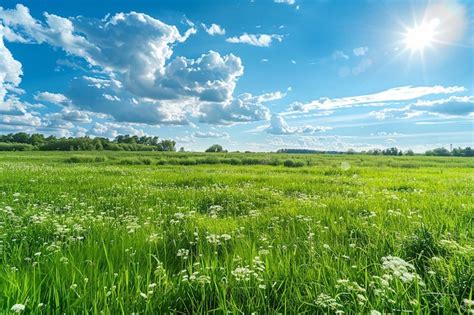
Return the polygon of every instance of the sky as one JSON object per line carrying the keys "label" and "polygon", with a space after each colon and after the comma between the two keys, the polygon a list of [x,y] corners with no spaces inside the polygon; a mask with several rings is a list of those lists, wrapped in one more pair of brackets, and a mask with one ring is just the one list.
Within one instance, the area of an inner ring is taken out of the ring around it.
{"label": "sky", "polygon": [[281,148],[297,148],[344,151],[351,148],[357,151],[390,147],[419,152],[442,146],[473,146],[474,91],[474,7],[470,1],[350,1],[310,0],[162,1],[158,0],[72,1],[47,0],[22,2],[2,0],[0,4],[0,134],[19,132],[51,134],[59,137],[82,136],[113,138],[119,134],[147,135],[176,140],[178,148],[200,151],[216,143],[229,150],[274,151]]}

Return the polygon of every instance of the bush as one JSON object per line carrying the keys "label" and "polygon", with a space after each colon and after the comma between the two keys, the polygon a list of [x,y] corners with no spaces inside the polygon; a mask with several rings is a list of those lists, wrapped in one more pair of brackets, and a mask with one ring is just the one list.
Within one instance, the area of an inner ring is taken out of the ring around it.
{"label": "bush", "polygon": [[141,164],[150,165],[152,164],[152,160],[149,158],[142,158],[139,160],[143,163]]}
{"label": "bush", "polygon": [[135,159],[120,159],[118,163],[122,165],[140,165],[144,164],[141,160]]}
{"label": "bush", "polygon": [[253,165],[264,164],[264,161],[262,159],[256,158],[245,158],[243,159],[242,160],[242,164],[247,165]]}
{"label": "bush", "polygon": [[232,158],[224,160],[229,164],[234,165],[238,165],[242,164],[242,160],[235,158]]}
{"label": "bush", "polygon": [[296,161],[288,159],[284,161],[283,165],[286,167],[302,167],[306,164],[302,161]]}
{"label": "bush", "polygon": [[73,156],[65,160],[66,163],[90,163],[94,161],[94,158],[90,156]]}
{"label": "bush", "polygon": [[198,164],[219,164],[220,162],[220,161],[217,157],[213,157],[209,156],[202,159],[198,160]]}
{"label": "bush", "polygon": [[196,165],[197,163],[198,162],[194,159],[184,158],[185,159],[180,159],[179,162],[180,165]]}
{"label": "bush", "polygon": [[101,162],[105,162],[107,158],[100,156],[95,157],[91,156],[72,156],[64,161],[67,163],[86,163]]}
{"label": "bush", "polygon": [[276,158],[271,158],[273,159],[268,160],[266,164],[274,166],[277,166],[281,164],[281,161],[280,160]]}
{"label": "bush", "polygon": [[158,159],[156,163],[158,165],[165,165],[166,164],[166,160],[162,159]]}
{"label": "bush", "polygon": [[0,143],[0,151],[29,151],[34,150],[37,148],[34,146],[29,144],[19,143]]}

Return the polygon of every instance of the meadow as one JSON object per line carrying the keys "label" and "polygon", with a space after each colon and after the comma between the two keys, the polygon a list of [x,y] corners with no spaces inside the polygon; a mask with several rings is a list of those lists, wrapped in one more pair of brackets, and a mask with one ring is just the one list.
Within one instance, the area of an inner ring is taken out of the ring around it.
{"label": "meadow", "polygon": [[474,312],[474,201],[474,158],[412,156],[395,157],[351,155],[303,155],[232,153],[226,154],[135,152],[6,152],[0,154],[0,312],[21,312],[35,314],[160,314],[164,313],[269,314],[420,314],[443,313],[465,314]]}

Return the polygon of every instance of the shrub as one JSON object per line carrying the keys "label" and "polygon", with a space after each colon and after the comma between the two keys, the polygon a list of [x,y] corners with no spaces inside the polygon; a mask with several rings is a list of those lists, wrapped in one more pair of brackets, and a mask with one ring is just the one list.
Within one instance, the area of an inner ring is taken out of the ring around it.
{"label": "shrub", "polygon": [[33,145],[21,143],[0,143],[0,151],[29,151],[37,149]]}
{"label": "shrub", "polygon": [[139,160],[143,163],[141,164],[150,165],[152,164],[152,160],[149,158],[142,158]]}
{"label": "shrub", "polygon": [[302,167],[306,164],[302,161],[296,161],[288,159],[286,160],[285,160],[283,164],[284,164],[285,167]]}
{"label": "shrub", "polygon": [[67,163],[89,163],[100,162],[104,162],[106,161],[106,157],[100,156],[95,156],[97,157],[91,156],[72,156],[64,161]]}
{"label": "shrub", "polygon": [[94,162],[94,158],[90,156],[73,156],[65,160],[66,163],[89,163]]}
{"label": "shrub", "polygon": [[220,163],[220,161],[217,157],[213,157],[209,156],[202,159],[201,160],[202,163],[199,164],[216,164]]}
{"label": "shrub", "polygon": [[228,162],[228,164],[234,165],[238,165],[242,164],[242,160],[235,158],[232,158],[224,160]]}
{"label": "shrub", "polygon": [[264,164],[264,163],[262,159],[254,158],[245,158],[243,159],[242,160],[242,164],[247,165],[253,165]]}
{"label": "shrub", "polygon": [[120,159],[118,163],[122,165],[141,165],[144,163],[140,160],[136,159]]}
{"label": "shrub", "polygon": [[165,165],[166,164],[166,160],[162,159],[158,159],[156,163],[158,165]]}
{"label": "shrub", "polygon": [[179,162],[180,165],[196,165],[197,163],[198,162],[194,159],[184,158],[185,159],[180,159]]}

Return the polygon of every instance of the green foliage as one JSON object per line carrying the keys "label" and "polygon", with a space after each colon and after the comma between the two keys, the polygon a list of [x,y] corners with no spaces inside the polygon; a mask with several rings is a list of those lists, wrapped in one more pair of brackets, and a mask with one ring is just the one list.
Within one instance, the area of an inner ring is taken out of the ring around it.
{"label": "green foliage", "polygon": [[36,149],[33,145],[24,143],[6,143],[0,142],[0,151],[31,151]]}
{"label": "green foliage", "polygon": [[446,148],[442,148],[436,148],[432,150],[426,151],[425,155],[432,156],[449,156],[452,154]]}
{"label": "green foliage", "polygon": [[158,137],[119,135],[112,141],[106,138],[100,137],[93,138],[83,137],[57,138],[53,136],[45,137],[40,134],[29,134],[21,132],[16,134],[0,135],[0,150],[5,151],[17,151],[38,149],[45,151],[99,151],[103,150],[118,151],[175,151],[175,141],[169,140],[165,140],[159,141]]}
{"label": "green foliage", "polygon": [[108,159],[104,156],[87,156],[84,155],[80,156],[71,156],[71,157],[66,159],[65,162],[68,163],[87,163],[100,162],[104,162]]}
{"label": "green foliage", "polygon": [[302,161],[297,161],[289,159],[288,159],[284,161],[283,165],[286,167],[302,167],[306,164]]}
{"label": "green foliage", "polygon": [[415,265],[419,268],[417,269],[423,271],[426,269],[427,261],[434,256],[441,255],[443,251],[437,240],[428,228],[423,225],[421,227],[416,229],[414,233],[407,238],[403,246],[404,250],[404,255],[407,259],[411,261],[415,261]]}
{"label": "green foliage", "polygon": [[214,152],[212,153],[220,152],[224,152],[223,148],[222,146],[218,144],[215,144],[213,145],[204,151],[209,153]]}

